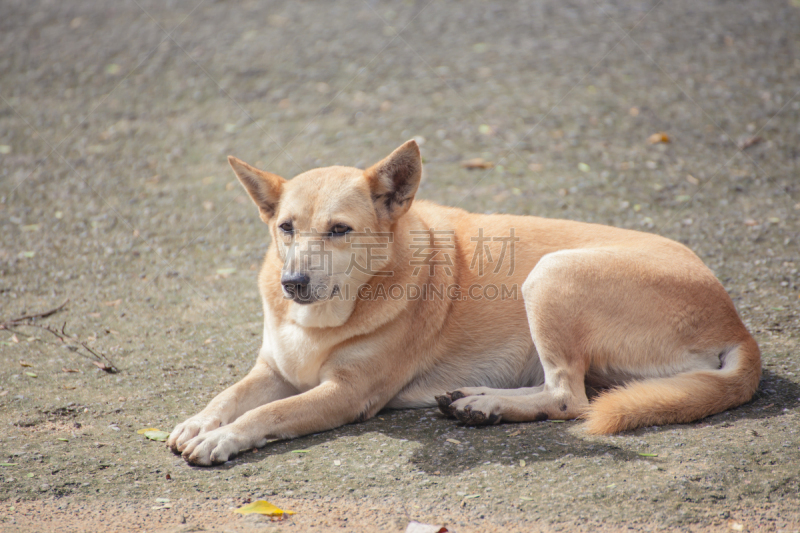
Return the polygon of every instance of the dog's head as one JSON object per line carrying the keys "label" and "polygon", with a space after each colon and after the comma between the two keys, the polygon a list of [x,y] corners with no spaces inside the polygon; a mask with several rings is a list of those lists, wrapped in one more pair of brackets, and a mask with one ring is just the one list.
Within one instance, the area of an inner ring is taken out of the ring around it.
{"label": "dog's head", "polygon": [[281,283],[284,296],[292,301],[292,317],[304,326],[330,327],[343,324],[352,313],[359,287],[377,275],[387,275],[393,241],[392,226],[409,210],[420,181],[422,167],[419,147],[412,139],[401,146],[384,159],[366,170],[337,166],[309,170],[289,180],[255,168],[232,156],[227,159],[237,176],[258,208],[262,220],[269,225],[276,250],[283,262]]}

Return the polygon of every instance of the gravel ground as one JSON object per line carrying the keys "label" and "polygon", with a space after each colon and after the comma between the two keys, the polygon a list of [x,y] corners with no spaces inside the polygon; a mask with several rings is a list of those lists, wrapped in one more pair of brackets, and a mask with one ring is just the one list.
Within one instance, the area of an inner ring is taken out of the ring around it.
{"label": "gravel ground", "polygon": [[[669,530],[800,531],[800,279],[800,4],[795,0],[721,2],[604,0],[519,2],[463,1],[210,1],[4,0],[0,5],[0,321],[69,304],[54,315],[0,331],[0,527],[8,531],[72,530],[265,531],[402,531],[412,518],[467,531]],[[765,375],[755,399],[745,406],[693,424],[640,430],[612,437],[586,437],[575,422],[464,428],[430,410],[383,412],[368,422],[266,447],[215,468],[193,468],[135,431],[153,426],[167,431],[249,370],[259,345],[262,317],[254,273],[268,243],[267,232],[224,161],[228,153],[286,177],[324,164],[367,166],[413,136],[421,145],[426,165],[420,197],[480,212],[532,214],[611,224],[665,235],[693,247],[723,282],[762,348]],[[281,523],[237,517],[229,509],[261,497],[298,513]],[[495,164],[491,169],[466,169],[460,162],[478,157]],[[91,363],[105,354],[119,371],[112,374]],[[671,142],[647,142],[662,131]]]}

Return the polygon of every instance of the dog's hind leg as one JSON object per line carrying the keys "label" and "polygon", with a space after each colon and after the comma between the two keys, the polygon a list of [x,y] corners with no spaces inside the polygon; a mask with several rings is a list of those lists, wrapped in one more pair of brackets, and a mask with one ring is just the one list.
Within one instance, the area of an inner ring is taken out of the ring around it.
{"label": "dog's hind leg", "polygon": [[455,408],[452,403],[465,397],[480,396],[505,397],[528,396],[543,392],[544,385],[532,387],[524,387],[513,389],[498,389],[487,387],[464,387],[435,397],[439,408],[442,413],[450,417],[456,418]]}
{"label": "dog's hind leg", "polygon": [[[473,425],[497,423],[501,421],[520,422],[550,419],[572,419],[583,415],[588,408],[584,379],[589,364],[581,342],[582,319],[575,311],[580,305],[580,301],[570,287],[570,279],[564,268],[551,268],[551,262],[545,257],[537,266],[528,278],[522,289],[531,332],[544,372],[544,384],[540,386],[507,390],[473,388],[457,390],[436,399],[441,410],[465,423]],[[573,262],[559,259],[560,267]]]}

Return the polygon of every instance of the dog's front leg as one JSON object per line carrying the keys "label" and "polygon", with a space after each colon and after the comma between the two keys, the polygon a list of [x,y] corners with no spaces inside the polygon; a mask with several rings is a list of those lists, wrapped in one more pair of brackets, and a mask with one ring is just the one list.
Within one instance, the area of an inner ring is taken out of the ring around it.
{"label": "dog's front leg", "polygon": [[323,382],[309,391],[264,405],[246,413],[231,424],[197,436],[185,444],[182,456],[192,465],[209,465],[225,462],[241,451],[263,446],[271,439],[291,438],[327,430],[358,420],[369,418],[385,404],[388,398],[374,396],[374,390],[364,378],[354,380],[336,376]]}
{"label": "dog's front leg", "polygon": [[264,404],[290,396],[298,392],[266,363],[259,359],[254,367],[247,376],[215,397],[201,412],[175,427],[167,442],[168,447],[175,453],[183,452],[186,444],[195,437],[231,423],[243,414]]}

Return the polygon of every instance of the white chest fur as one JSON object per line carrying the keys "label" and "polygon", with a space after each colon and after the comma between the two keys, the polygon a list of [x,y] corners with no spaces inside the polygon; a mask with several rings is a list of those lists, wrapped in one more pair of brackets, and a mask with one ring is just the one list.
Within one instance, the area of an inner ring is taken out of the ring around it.
{"label": "white chest fur", "polygon": [[292,323],[284,323],[279,326],[266,322],[264,329],[264,337],[260,355],[292,385],[302,393],[320,384],[321,367],[329,355],[330,347],[321,345],[317,339],[309,335],[306,329]]}

